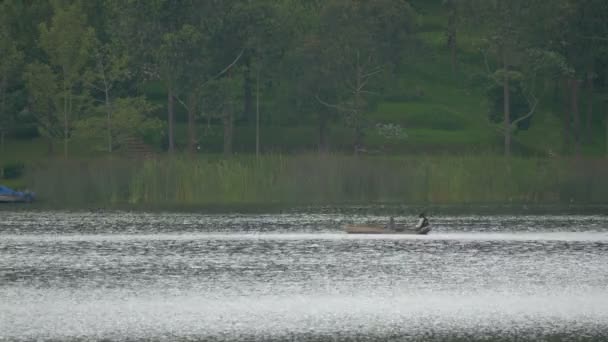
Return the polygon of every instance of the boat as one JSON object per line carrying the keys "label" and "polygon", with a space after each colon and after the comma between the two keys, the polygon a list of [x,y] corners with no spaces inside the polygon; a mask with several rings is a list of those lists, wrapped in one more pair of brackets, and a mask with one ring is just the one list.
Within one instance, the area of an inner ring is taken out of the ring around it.
{"label": "boat", "polygon": [[395,224],[393,217],[391,217],[387,226],[373,225],[347,225],[344,230],[349,234],[395,234],[418,235],[426,235],[432,230],[424,212],[418,216],[420,220],[418,224],[415,228],[409,228],[405,226]]}
{"label": "boat", "polygon": [[345,227],[346,233],[351,234],[393,234],[416,235],[424,235],[428,234],[431,230],[431,226],[427,226],[420,230],[416,229],[402,229],[404,230],[391,229],[378,225],[349,225]]}
{"label": "boat", "polygon": [[2,185],[0,185],[0,203],[27,203],[31,202],[35,199],[35,195],[33,192],[25,191],[24,192],[20,191],[16,191],[12,189]]}

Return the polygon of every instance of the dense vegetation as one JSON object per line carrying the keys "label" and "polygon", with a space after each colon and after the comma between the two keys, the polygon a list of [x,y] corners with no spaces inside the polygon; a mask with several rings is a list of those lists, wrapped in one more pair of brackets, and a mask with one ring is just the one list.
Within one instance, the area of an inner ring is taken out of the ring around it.
{"label": "dense vegetation", "polygon": [[608,168],[606,160],[570,162],[566,160],[513,157],[509,160],[493,156],[455,157],[361,157],[311,154],[294,156],[267,155],[262,157],[221,159],[191,158],[152,159],[136,162],[119,159],[86,161],[56,161],[37,165],[28,174],[28,183],[36,189],[40,197],[52,205],[75,207],[89,206],[104,207],[191,207],[259,205],[278,205],[392,203],[424,205],[429,204],[576,204],[605,203],[608,196],[608,181],[603,175]]}
{"label": "dense vegetation", "polygon": [[[608,171],[601,161],[581,158],[599,158],[608,152],[608,3],[602,0],[312,0],[199,0],[39,0],[0,1],[0,178],[49,194],[58,194],[60,181],[44,185],[50,179],[80,179],[70,191],[83,193],[88,185],[106,189],[88,201],[103,203],[213,203],[290,200],[293,196],[312,202],[361,200],[437,202],[568,201],[575,197],[595,202],[608,197],[589,190],[580,198],[563,189],[596,187],[582,177],[581,165],[592,166],[593,174]],[[134,144],[161,157],[155,161],[135,162],[118,158],[130,154]],[[300,174],[294,170],[310,170],[313,184],[288,185]],[[85,179],[78,170],[93,177],[98,167],[115,185]],[[316,151],[331,153],[320,160],[306,154]],[[216,178],[230,175],[229,190]],[[272,154],[256,161],[249,160],[249,154]],[[287,153],[306,153],[300,157],[275,157]],[[493,156],[517,154],[505,162]],[[352,159],[344,154],[371,155],[362,159]],[[578,168],[567,159],[578,155]],[[475,180],[485,179],[491,183],[475,185]],[[236,153],[241,157],[229,160],[225,158]],[[441,158],[448,153],[462,157]],[[28,178],[18,178],[27,169]]]}

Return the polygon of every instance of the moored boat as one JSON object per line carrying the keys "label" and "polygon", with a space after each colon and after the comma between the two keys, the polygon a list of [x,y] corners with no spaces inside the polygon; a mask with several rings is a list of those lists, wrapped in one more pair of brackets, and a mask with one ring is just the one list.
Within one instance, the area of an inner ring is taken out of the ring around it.
{"label": "moored boat", "polygon": [[14,190],[5,186],[0,185],[0,203],[8,203],[31,202],[35,199],[35,194],[31,192],[27,191],[23,192]]}

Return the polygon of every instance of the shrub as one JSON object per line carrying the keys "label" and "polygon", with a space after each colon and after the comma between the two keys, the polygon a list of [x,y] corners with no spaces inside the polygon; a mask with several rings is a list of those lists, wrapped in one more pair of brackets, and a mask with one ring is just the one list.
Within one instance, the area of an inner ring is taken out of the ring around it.
{"label": "shrub", "polygon": [[7,179],[15,179],[19,178],[23,175],[24,171],[24,164],[20,162],[13,162],[15,163],[11,163],[5,164],[2,168],[2,178]]}

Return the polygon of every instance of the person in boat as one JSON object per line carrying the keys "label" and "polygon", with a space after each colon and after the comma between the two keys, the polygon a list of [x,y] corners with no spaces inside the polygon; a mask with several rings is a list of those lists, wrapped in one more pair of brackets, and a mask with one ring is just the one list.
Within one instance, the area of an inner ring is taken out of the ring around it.
{"label": "person in boat", "polygon": [[419,214],[419,219],[418,223],[415,228],[417,231],[421,231],[425,229],[425,228],[429,226],[429,222],[424,212]]}
{"label": "person in boat", "polygon": [[395,230],[396,227],[395,226],[394,218],[391,216],[389,220],[389,223],[388,223],[386,228],[389,230]]}

